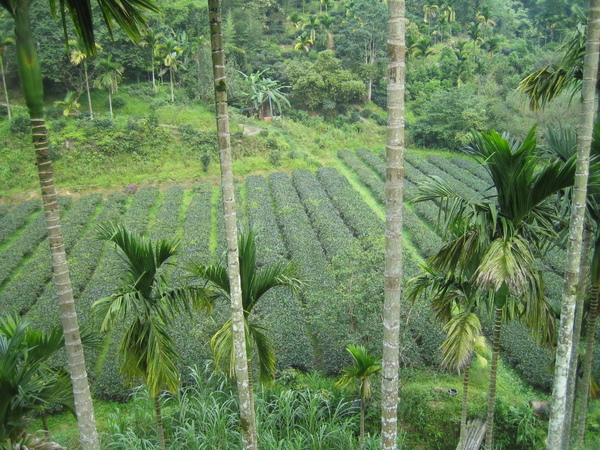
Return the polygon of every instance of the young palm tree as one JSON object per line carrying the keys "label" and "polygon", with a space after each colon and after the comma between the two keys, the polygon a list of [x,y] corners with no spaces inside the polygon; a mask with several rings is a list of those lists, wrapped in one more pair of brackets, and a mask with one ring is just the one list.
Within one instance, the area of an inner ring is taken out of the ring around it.
{"label": "young palm tree", "polygon": [[[473,354],[476,354],[481,362],[486,361],[479,356],[485,352],[485,339],[481,333],[481,323],[477,312],[481,313],[481,304],[480,293],[477,285],[471,281],[471,276],[466,276],[461,280],[445,276],[424,265],[424,273],[410,280],[406,289],[406,296],[408,300],[415,301],[418,297],[430,299],[432,307],[438,319],[444,324],[443,329],[446,333],[446,338],[441,346],[443,356],[442,367],[455,371],[460,375],[464,371],[460,436],[458,448],[462,448],[466,435],[468,404],[469,372]],[[471,266],[471,275],[475,267]]]}
{"label": "young palm tree", "polygon": [[78,102],[80,93],[72,91],[68,91],[66,95],[64,100],[60,101],[55,101],[53,105],[63,108],[63,115],[67,117],[72,116],[80,116],[80,103]]}
{"label": "young palm tree", "polygon": [[497,196],[477,204],[456,194],[440,179],[434,179],[420,188],[420,194],[414,201],[437,200],[441,206],[444,218],[442,225],[445,236],[451,239],[428,261],[433,269],[459,279],[470,276],[472,264],[476,265],[472,278],[479,288],[491,295],[491,307],[494,311],[495,321],[492,341],[493,347],[488,400],[487,425],[485,449],[492,450],[496,379],[501,325],[505,317],[521,317],[540,341],[552,342],[554,318],[543,294],[542,273],[536,268],[535,257],[548,241],[556,237],[555,224],[561,217],[551,201],[556,193],[572,185],[574,177],[574,160],[552,162],[540,168],[533,128],[523,142],[493,132],[474,136],[471,152],[482,161],[492,178]]}
{"label": "young palm tree", "polygon": [[299,50],[303,50],[307,53],[309,52],[312,47],[315,43],[314,40],[311,39],[309,34],[306,31],[302,33],[296,38],[296,42],[294,45],[294,49]]}
{"label": "young palm tree", "polygon": [[[83,64],[85,86],[86,90],[89,110],[91,119],[94,120],[91,98],[87,60],[90,56],[86,50],[85,44],[79,39],[74,40],[69,40],[69,46],[72,48],[70,58],[71,63],[77,66]],[[102,47],[98,44],[95,44],[96,51],[101,51]]]}
{"label": "young palm tree", "polygon": [[58,326],[46,334],[32,329],[22,317],[10,317],[0,318],[0,448],[22,448],[17,442],[25,442],[31,448],[37,448],[27,443],[29,437],[26,432],[31,415],[36,412],[41,412],[50,404],[62,404],[72,411],[74,406],[72,389],[68,374],[63,370],[57,370],[50,367],[47,362],[55,353],[64,347],[63,331]]}
{"label": "young palm tree", "polygon": [[278,81],[267,78],[261,78],[265,70],[247,75],[240,72],[245,79],[247,91],[245,93],[247,100],[258,114],[259,119],[272,116],[274,112],[274,105],[281,115],[281,105],[282,103],[289,107],[290,103],[287,99],[287,94],[282,91],[290,86],[283,86]]}
{"label": "young palm tree", "polygon": [[14,39],[4,36],[0,36],[0,75],[2,78],[3,87],[6,104],[7,110],[7,115],[10,122],[11,118],[11,111],[9,101],[8,92],[6,84],[5,72],[4,67],[4,58],[7,47],[15,43]]}
{"label": "young palm tree", "polygon": [[364,450],[365,446],[365,409],[367,400],[371,398],[371,376],[381,373],[381,361],[374,358],[369,354],[364,346],[356,345],[348,345],[347,350],[351,356],[354,363],[342,370],[342,376],[335,385],[341,388],[349,388],[358,393],[361,402],[360,413],[360,449]]}
{"label": "young palm tree", "polygon": [[169,69],[170,83],[171,102],[174,102],[174,91],[175,73],[178,69],[180,63],[179,57],[183,54],[183,50],[180,44],[174,38],[169,38],[162,43],[158,45],[158,50],[164,57],[164,61],[165,67]]}
{"label": "young palm tree", "polygon": [[400,317],[401,297],[402,265],[403,180],[404,176],[404,108],[405,78],[405,0],[388,0],[388,67],[387,71],[388,119],[386,145],[386,206],[385,237],[386,243],[384,285],[382,373],[382,409],[381,446],[382,450],[394,450],[398,448],[397,441],[398,422],[397,418],[398,400]]}
{"label": "young palm tree", "polygon": [[116,92],[119,84],[122,80],[122,75],[125,68],[117,62],[112,61],[112,55],[110,55],[106,58],[97,60],[96,65],[96,70],[98,71],[98,75],[94,82],[95,86],[101,89],[106,89],[108,93],[108,98],[109,110],[111,119],[114,119],[112,103],[112,94]]}
{"label": "young palm tree", "polygon": [[155,60],[158,53],[161,42],[165,37],[164,33],[158,31],[158,33],[151,29],[148,29],[142,40],[138,44],[143,47],[148,47],[150,50],[150,61],[152,88],[156,91],[155,70],[156,66],[156,62]]}
{"label": "young palm tree", "polygon": [[250,376],[248,370],[246,337],[239,264],[236,210],[233,176],[227,98],[227,85],[225,69],[225,54],[220,0],[208,0],[209,16],[216,111],[216,117],[220,158],[222,195],[227,243],[227,258],[232,314],[232,320],[235,360],[235,368],[240,408],[240,423],[244,450],[253,450],[258,447],[256,422]]}
{"label": "young palm tree", "polygon": [[[16,38],[17,60],[23,92],[31,121],[32,137],[41,189],[51,252],[54,280],[57,287],[61,320],[65,336],[65,344],[72,381],[82,449],[98,449],[99,446],[81,342],[61,230],[51,161],[49,155],[47,130],[44,115],[42,74],[33,33],[29,9],[33,0],[0,0],[0,6],[6,10],[14,20]],[[99,4],[109,31],[115,23],[131,38],[136,40],[145,25],[144,11],[158,11],[153,0],[101,0]],[[95,53],[94,25],[91,2],[76,0],[49,0],[49,4],[52,14],[60,15],[66,30],[66,19],[70,16],[76,34],[85,44],[90,55]]]}
{"label": "young palm tree", "polygon": [[214,298],[209,291],[192,287],[170,288],[163,268],[169,264],[169,259],[177,253],[177,244],[164,240],[153,242],[148,241],[138,234],[130,232],[122,226],[110,224],[98,226],[98,238],[114,243],[118,253],[124,263],[125,272],[124,283],[115,294],[95,302],[92,308],[102,319],[101,332],[107,332],[117,321],[127,324],[120,345],[120,351],[122,355],[122,372],[133,380],[141,379],[147,388],[150,396],[155,399],[155,406],[160,445],[165,450],[165,444],[159,396],[160,391],[165,388],[173,393],[177,392],[180,382],[179,374],[176,367],[177,353],[174,343],[169,333],[169,323],[183,312],[191,312],[192,307],[209,309]]}
{"label": "young palm tree", "polygon": [[[251,361],[252,347],[256,348],[261,380],[265,382],[273,379],[275,368],[275,357],[272,343],[264,333],[265,329],[251,321],[251,313],[264,294],[277,287],[283,287],[294,290],[298,289],[302,284],[296,277],[297,267],[291,263],[283,264],[274,264],[258,270],[256,262],[256,246],[254,233],[252,231],[240,235],[238,243],[239,253],[239,263],[245,328],[247,337],[248,365]],[[207,280],[221,298],[227,301],[231,301],[229,280],[226,267],[219,265],[205,265],[198,262],[192,262],[189,268],[190,274]],[[232,322],[229,318],[211,340],[211,347],[218,367],[225,358],[231,376],[235,375],[235,359],[233,351],[233,337]]]}

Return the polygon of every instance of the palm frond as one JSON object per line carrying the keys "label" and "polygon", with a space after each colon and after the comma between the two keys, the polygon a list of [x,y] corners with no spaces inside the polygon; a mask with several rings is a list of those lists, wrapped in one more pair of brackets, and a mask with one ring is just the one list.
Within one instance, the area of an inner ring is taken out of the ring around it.
{"label": "palm frond", "polygon": [[[154,0],[97,0],[105,23],[112,39],[112,31],[115,23],[134,41],[138,40],[146,26],[146,19],[143,12],[159,12],[158,8]],[[90,55],[96,55],[92,7],[89,0],[50,0],[51,9],[55,17],[59,13],[61,17],[66,37],[66,14],[70,14],[75,31],[82,41]]]}
{"label": "palm frond", "polygon": [[464,311],[451,318],[443,328],[447,336],[440,348],[443,354],[443,359],[441,365],[444,368],[450,368],[458,372],[459,374],[469,366],[477,341],[481,335],[481,324],[478,316],[474,313],[468,311]]}
{"label": "palm frond", "polygon": [[272,381],[274,377],[276,364],[275,351],[271,340],[265,333],[266,329],[255,324],[248,324],[247,331],[255,345],[256,351],[258,358],[260,380],[264,383]]}

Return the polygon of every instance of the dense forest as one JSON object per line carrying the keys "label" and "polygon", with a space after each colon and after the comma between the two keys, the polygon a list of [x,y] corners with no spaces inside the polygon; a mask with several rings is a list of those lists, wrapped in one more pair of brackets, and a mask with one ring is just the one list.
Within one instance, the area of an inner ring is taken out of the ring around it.
{"label": "dense forest", "polygon": [[[401,448],[456,448],[468,418],[474,429],[486,413],[494,336],[500,351],[494,425],[494,448],[545,448],[553,380],[555,347],[567,250],[564,187],[559,182],[574,170],[574,158],[548,156],[561,140],[575,148],[588,4],[582,0],[419,0],[406,3],[406,86],[403,229],[403,297],[401,310],[399,431]],[[231,316],[232,288],[227,281],[227,235],[220,178],[209,7],[195,0],[172,0],[145,14],[147,25],[135,43],[122,30],[101,27],[103,10],[94,3],[95,43],[93,52],[69,21],[63,29],[58,11],[50,15],[47,2],[32,2],[30,9],[35,47],[40,58],[49,155],[54,166],[66,252],[98,419],[102,448],[239,448],[244,437],[239,430],[239,402],[235,390]],[[323,449],[380,448],[382,316],[385,242],[387,85],[387,3],[379,0],[223,0],[221,4],[239,241],[243,304],[260,448]],[[19,71],[13,18],[7,13],[0,17],[0,74],[4,86],[0,120],[0,343],[22,347],[20,355],[29,365],[29,404],[0,411],[0,447],[44,427],[60,444],[79,449],[69,412],[74,400],[65,391],[66,356],[57,326],[59,315],[43,209],[38,196],[25,84]],[[514,301],[500,321],[490,299],[468,284],[473,278],[444,278],[434,263],[456,234],[451,216],[494,223],[504,204],[521,204],[492,166],[503,162],[485,149],[495,145],[522,156],[528,177],[521,193],[550,176],[558,187],[532,208],[535,224],[513,225],[534,248],[531,264],[543,277],[526,285],[544,300],[538,309],[520,289],[505,295]],[[164,361],[150,369],[136,367],[128,335],[144,327],[143,310],[155,308],[155,302],[112,310],[108,300],[128,299],[127,285],[141,287],[139,298],[172,301],[164,311],[152,310],[166,323],[159,336],[166,348]],[[590,362],[592,399],[581,432],[589,449],[599,446],[597,382],[600,378],[600,351],[597,344]],[[553,72],[564,92],[536,99],[526,82],[530,74]],[[462,361],[454,361],[448,338],[459,325],[473,341]],[[584,377],[586,335],[599,342],[592,312],[584,314],[579,372]],[[452,191],[481,216],[466,214],[438,193]],[[0,371],[0,401],[9,397],[8,370]],[[482,298],[465,306],[469,296]]]}

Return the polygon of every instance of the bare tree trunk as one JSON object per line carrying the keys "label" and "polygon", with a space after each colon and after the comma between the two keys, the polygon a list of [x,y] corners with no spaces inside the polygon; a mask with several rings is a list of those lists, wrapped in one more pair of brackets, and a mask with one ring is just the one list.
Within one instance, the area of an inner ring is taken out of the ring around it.
{"label": "bare tree trunk", "polygon": [[600,0],[590,0],[586,42],[582,91],[582,104],[579,122],[579,130],[577,160],[570,224],[562,307],[556,354],[555,373],[548,436],[545,447],[549,450],[558,450],[564,441],[567,387],[569,370],[573,357],[573,332],[575,309],[579,287],[579,264],[581,259],[583,226],[585,217],[588,178],[589,174],[589,156],[591,147],[595,110],[595,99],[600,43]]}
{"label": "bare tree trunk", "polygon": [[566,403],[566,412],[562,448],[566,450],[570,448],[576,404],[577,377],[579,362],[577,357],[579,348],[583,316],[585,306],[586,286],[589,281],[590,255],[592,234],[589,221],[584,224],[584,230],[582,248],[582,257],[580,262],[579,285],[579,290],[576,305],[574,324],[572,352],[575,358],[569,368]]}
{"label": "bare tree trunk", "polygon": [[164,430],[161,411],[160,400],[160,396],[158,393],[154,399],[154,403],[157,423],[157,427],[159,442],[161,450],[165,450],[166,446],[164,434]]}
{"label": "bare tree trunk", "polygon": [[585,432],[589,395],[591,387],[591,376],[595,338],[596,321],[598,312],[598,301],[600,294],[599,286],[595,285],[592,290],[591,295],[591,300],[588,315],[588,320],[586,334],[586,350],[583,371],[583,375],[581,383],[580,408],[579,416],[578,420],[577,437],[578,446],[583,448],[585,437]]}
{"label": "bare tree trunk", "polygon": [[382,387],[382,421],[381,444],[382,450],[397,450],[399,357],[399,333],[402,267],[402,222],[404,163],[404,123],[405,59],[405,0],[388,0],[389,11],[387,52],[388,56],[388,115],[386,157],[386,242],[383,323]]}
{"label": "bare tree trunk", "polygon": [[461,413],[461,424],[460,429],[459,448],[462,450],[466,439],[466,432],[468,409],[468,399],[469,379],[469,375],[470,367],[471,366],[467,365],[465,371],[463,382],[462,408]]}
{"label": "bare tree trunk", "polygon": [[113,110],[112,103],[112,98],[111,89],[109,86],[108,91],[108,95],[109,109],[111,120],[114,120]]}
{"label": "bare tree trunk", "polygon": [[61,323],[63,330],[69,370],[73,388],[75,410],[80,434],[80,442],[83,450],[96,450],[100,448],[99,444],[80,335],[61,228],[51,161],[49,155],[47,129],[45,123],[43,107],[43,86],[40,66],[32,31],[28,7],[30,2],[18,2],[14,11],[17,57],[21,82],[31,121],[31,128],[41,189],[51,254],[54,280],[56,286]]}
{"label": "bare tree trunk", "polygon": [[503,312],[501,308],[496,308],[495,313],[495,319],[493,335],[493,343],[492,360],[490,370],[490,381],[488,393],[487,421],[487,426],[484,450],[493,450],[493,435],[496,391],[496,385],[498,361],[499,354],[500,338]]}
{"label": "bare tree trunk", "polygon": [[4,57],[0,55],[0,70],[2,79],[3,87],[5,98],[6,103],[8,120],[10,121],[12,119],[7,88],[3,61]]}
{"label": "bare tree trunk", "polygon": [[84,61],[84,69],[85,81],[86,89],[88,104],[90,115],[90,119],[94,119],[93,111],[92,106],[91,96],[89,84],[88,73],[87,63],[88,62]]}
{"label": "bare tree trunk", "polygon": [[220,0],[208,0],[209,14],[216,105],[218,138],[220,153],[222,194],[226,229],[228,266],[232,312],[232,321],[235,357],[235,368],[240,406],[240,419],[242,431],[243,448],[249,450],[258,448],[255,418],[248,366],[239,264],[236,210],[234,193],[232,163],[227,101],[227,88],[225,72],[225,60],[221,19],[221,7]]}
{"label": "bare tree trunk", "polygon": [[360,450],[364,450],[365,448],[365,399],[361,397],[360,416],[360,435],[359,440]]}

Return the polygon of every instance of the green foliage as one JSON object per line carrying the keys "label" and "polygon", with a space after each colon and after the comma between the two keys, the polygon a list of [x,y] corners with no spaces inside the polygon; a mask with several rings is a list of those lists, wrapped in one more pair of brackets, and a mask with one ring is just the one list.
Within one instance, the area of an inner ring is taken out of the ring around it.
{"label": "green foliage", "polygon": [[356,102],[361,98],[365,91],[364,83],[355,75],[343,68],[341,62],[334,57],[333,52],[327,51],[319,53],[315,63],[297,63],[293,62],[288,66],[288,70],[292,84],[294,102],[312,109],[324,108],[328,101],[332,102],[334,108],[339,104],[346,104]]}
{"label": "green foliage", "polygon": [[16,116],[11,122],[10,131],[14,134],[23,134],[30,133],[30,121],[28,116]]}
{"label": "green foliage", "polygon": [[0,245],[4,242],[18,229],[25,225],[31,214],[40,209],[41,205],[40,201],[36,199],[37,200],[30,200],[20,203],[4,215],[0,220]]}
{"label": "green foliage", "polygon": [[409,129],[410,135],[416,145],[432,148],[443,148],[453,150],[459,150],[469,142],[471,130],[484,131],[489,126],[484,98],[470,86],[466,85],[462,87],[436,91],[431,98],[431,102],[426,104],[423,110],[423,114]]}

